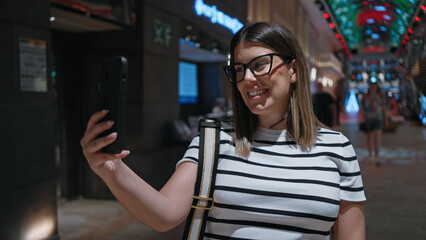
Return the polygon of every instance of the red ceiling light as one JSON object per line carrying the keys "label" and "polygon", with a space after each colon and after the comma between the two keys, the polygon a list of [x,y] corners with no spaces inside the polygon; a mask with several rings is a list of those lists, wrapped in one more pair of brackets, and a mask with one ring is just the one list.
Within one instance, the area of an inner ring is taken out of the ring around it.
{"label": "red ceiling light", "polygon": [[404,40],[401,42],[405,45],[407,45],[407,44],[406,40]]}
{"label": "red ceiling light", "polygon": [[420,22],[421,21],[420,17],[416,16],[415,19],[416,21]]}
{"label": "red ceiling light", "polygon": [[405,38],[407,41],[410,39],[408,35],[406,35]]}
{"label": "red ceiling light", "polygon": [[408,29],[408,32],[411,34],[413,34],[413,30],[412,29]]}
{"label": "red ceiling light", "polygon": [[323,16],[323,18],[327,19],[331,16],[327,13],[324,13]]}
{"label": "red ceiling light", "polygon": [[336,34],[336,38],[339,39],[341,39],[341,35],[340,34]]}
{"label": "red ceiling light", "polygon": [[330,23],[329,26],[330,28],[334,28],[335,26],[335,24],[334,23]]}
{"label": "red ceiling light", "polygon": [[426,11],[426,6],[422,5],[421,8],[422,10]]}

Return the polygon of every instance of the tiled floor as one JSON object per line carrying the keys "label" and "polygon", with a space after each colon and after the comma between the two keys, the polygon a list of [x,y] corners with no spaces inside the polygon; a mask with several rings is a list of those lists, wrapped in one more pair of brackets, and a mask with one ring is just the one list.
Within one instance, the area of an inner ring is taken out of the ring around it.
{"label": "tiled floor", "polygon": [[[364,134],[358,131],[357,123],[346,118],[339,128],[350,140],[354,146],[359,159],[363,176],[366,194],[368,199],[365,206],[367,229],[367,239],[380,240],[426,240],[426,128],[411,122],[404,122],[396,131],[383,134],[381,155],[382,164],[378,166],[362,161],[368,154],[364,146]],[[116,201],[103,200],[79,199],[72,201],[60,200],[58,212],[59,218],[59,233],[62,240],[76,239],[81,240],[89,239],[126,240],[130,239],[145,240],[165,240],[180,239],[183,229],[183,224],[170,232],[162,233],[157,233],[138,222],[127,213]]]}

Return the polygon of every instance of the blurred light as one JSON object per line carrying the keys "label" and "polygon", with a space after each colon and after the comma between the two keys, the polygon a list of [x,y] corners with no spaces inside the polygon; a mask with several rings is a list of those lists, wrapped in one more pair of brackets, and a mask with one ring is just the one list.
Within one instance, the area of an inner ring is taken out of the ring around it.
{"label": "blurred light", "polygon": [[329,26],[330,28],[334,28],[335,27],[334,23],[330,23]]}
{"label": "blurred light", "polygon": [[323,18],[327,19],[331,16],[327,13],[324,13],[323,16]]}
{"label": "blurred light", "polygon": [[411,34],[413,34],[413,30],[412,29],[408,29],[408,32]]}
{"label": "blurred light", "polygon": [[364,81],[368,80],[368,74],[366,72],[362,72],[362,78]]}
{"label": "blurred light", "polygon": [[379,75],[379,78],[382,83],[385,79],[385,75],[382,73],[377,74]]}
{"label": "blurred light", "polygon": [[311,74],[310,78],[311,82],[314,82],[316,80],[317,70],[317,69],[313,67],[311,70]]}
{"label": "blurred light", "polygon": [[339,39],[341,38],[341,35],[340,34],[336,34],[336,38]]}
{"label": "blurred light", "polygon": [[377,11],[382,11],[380,12],[385,11],[387,10],[386,7],[382,6],[376,6],[373,8]]}
{"label": "blurred light", "polygon": [[407,41],[410,39],[408,35],[406,35],[405,38]]}
{"label": "blurred light", "polygon": [[367,19],[366,22],[367,24],[371,24],[375,23],[375,20],[371,18]]}
{"label": "blurred light", "polygon": [[49,22],[53,22],[57,19],[53,16],[52,17],[51,16],[49,20],[51,21]]}
{"label": "blurred light", "polygon": [[416,21],[420,22],[421,20],[417,15],[415,18]]}
{"label": "blurred light", "polygon": [[37,221],[34,221],[29,227],[25,233],[25,239],[31,240],[36,239],[47,239],[53,235],[56,227],[56,219],[54,218],[45,217],[43,218],[37,218]]}
{"label": "blurred light", "polygon": [[355,95],[355,92],[352,90],[350,93],[350,95],[347,102],[346,108],[345,108],[347,112],[357,112],[359,111],[359,107],[357,99]]}
{"label": "blurred light", "polygon": [[383,14],[383,19],[385,19],[391,21],[392,19],[390,16],[385,14],[384,16]]}
{"label": "blurred light", "polygon": [[380,37],[380,35],[376,33],[374,33],[370,36],[374,39],[379,39]]}
{"label": "blurred light", "polygon": [[426,11],[426,6],[422,5],[421,8],[422,10]]}

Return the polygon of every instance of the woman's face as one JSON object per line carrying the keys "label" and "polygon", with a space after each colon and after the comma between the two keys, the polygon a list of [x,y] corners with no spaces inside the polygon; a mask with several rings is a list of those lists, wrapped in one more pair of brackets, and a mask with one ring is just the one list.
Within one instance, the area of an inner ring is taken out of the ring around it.
{"label": "woman's face", "polygon": [[370,87],[370,92],[373,93],[377,93],[378,88],[376,84],[371,84]]}
{"label": "woman's face", "polygon": [[[289,96],[290,90],[290,85],[296,81],[296,73],[293,68],[294,62],[286,65],[281,58],[277,56],[273,56],[272,63],[272,67],[270,73],[264,76],[254,76],[252,72],[247,68],[245,74],[243,81],[237,83],[237,87],[246,105],[252,113],[258,115],[259,123],[263,122],[266,124],[276,121],[282,118],[288,109]],[[271,53],[274,53],[274,51],[259,44],[247,42],[242,42],[234,50],[234,64],[240,63],[244,64],[248,63],[253,59],[259,56]]]}

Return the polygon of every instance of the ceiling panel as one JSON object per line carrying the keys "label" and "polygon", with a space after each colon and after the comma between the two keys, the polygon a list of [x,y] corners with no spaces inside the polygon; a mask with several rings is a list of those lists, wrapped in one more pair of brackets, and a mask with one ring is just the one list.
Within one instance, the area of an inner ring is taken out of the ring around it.
{"label": "ceiling panel", "polygon": [[422,0],[366,0],[362,1],[358,0],[326,0],[324,1],[338,26],[342,34],[348,48],[355,52],[361,53],[378,52],[388,52],[398,47],[402,40],[409,26],[415,12]]}

